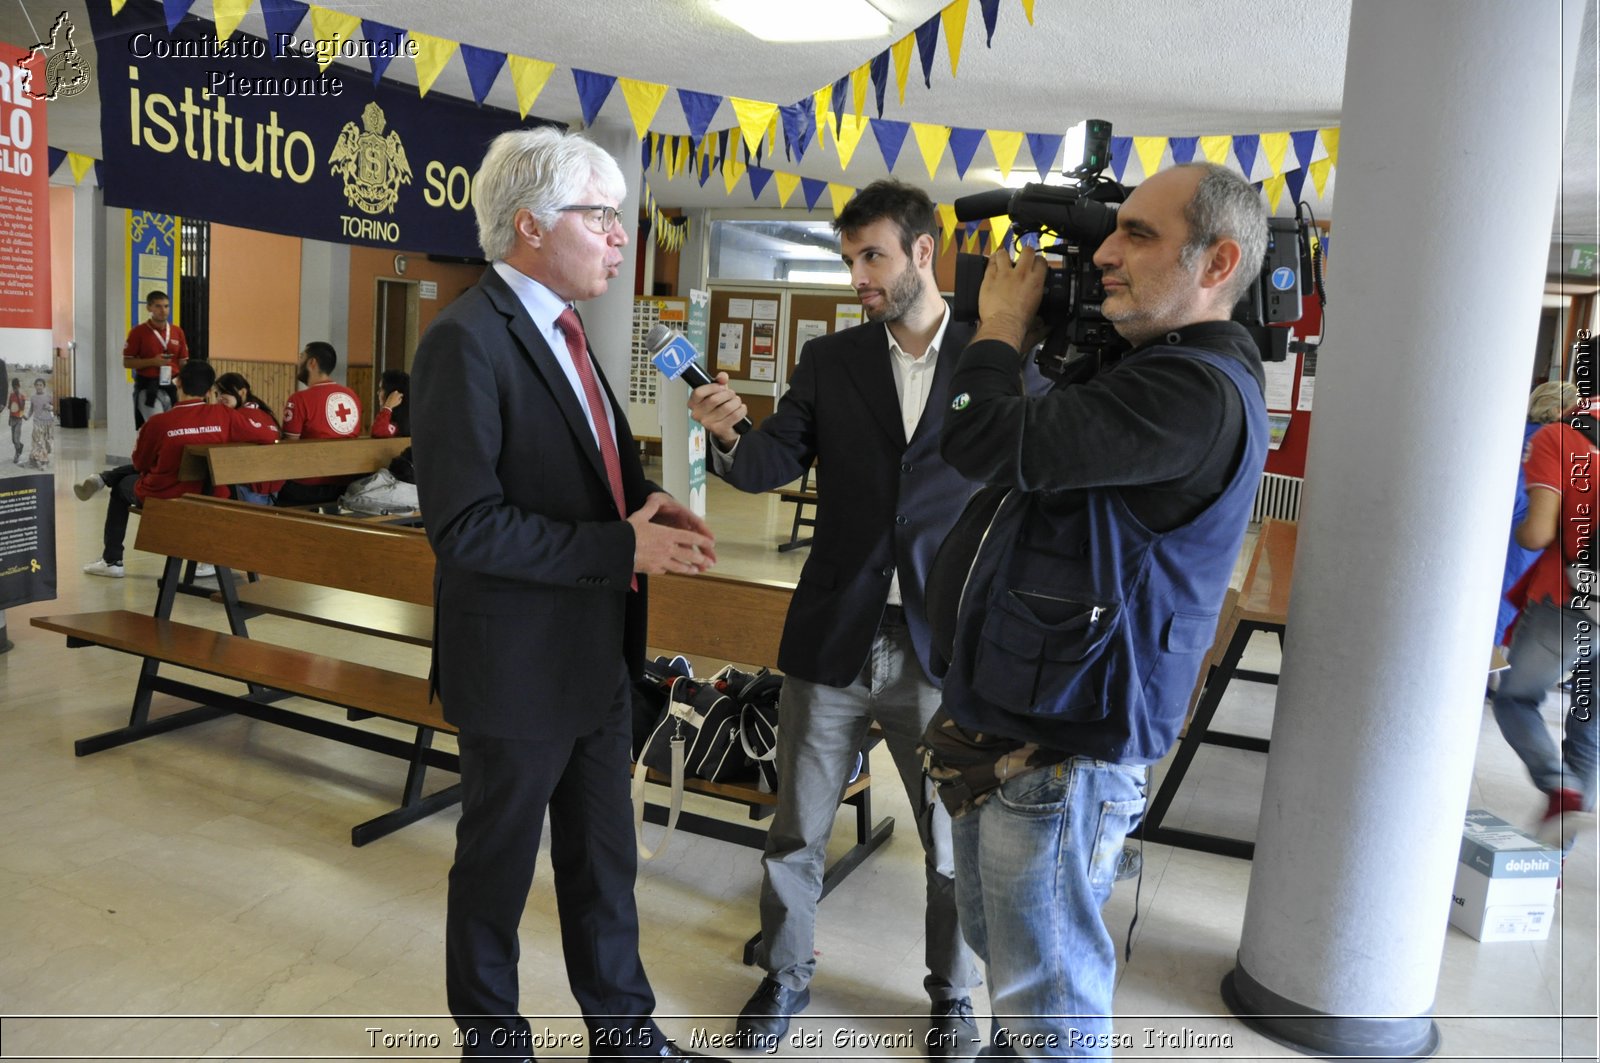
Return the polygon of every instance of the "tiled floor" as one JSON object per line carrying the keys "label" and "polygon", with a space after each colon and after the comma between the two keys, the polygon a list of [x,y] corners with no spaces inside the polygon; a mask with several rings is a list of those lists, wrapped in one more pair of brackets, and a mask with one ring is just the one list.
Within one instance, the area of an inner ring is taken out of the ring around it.
{"label": "tiled floor", "polygon": [[[104,649],[66,650],[62,638],[29,627],[29,616],[153,604],[157,559],[130,551],[127,580],[92,579],[77,569],[96,554],[104,501],[76,502],[69,485],[99,465],[101,433],[60,430],[57,454],[59,599],[7,613],[14,648],[0,664],[0,1055],[7,1059],[453,1058],[442,988],[443,909],[455,814],[445,812],[359,850],[348,845],[348,828],[396,800],[403,768],[389,759],[251,721],[221,720],[78,760],[72,740],[119,725],[126,712],[138,662]],[[1119,974],[1117,1030],[1138,1045],[1120,1058],[1298,1059],[1226,1015],[1217,988],[1234,963],[1251,865],[1244,861],[1148,845],[1132,959]],[[1553,935],[1546,942],[1482,945],[1452,929],[1447,936],[1436,1005],[1445,1059],[1596,1059],[1596,845],[1589,836],[1568,862]],[[869,1035],[922,1034],[920,858],[887,760],[877,767],[876,812],[896,816],[902,829],[823,904],[812,1007],[795,1025],[821,1044],[780,1049],[783,1059],[913,1057],[915,1049],[867,1047]],[[759,865],[756,852],[682,833],[639,877],[644,953],[668,1033],[688,1041],[697,1029],[724,1034],[758,976],[739,962],[740,945],[755,928]],[[742,497],[714,482],[710,501],[724,573],[793,580],[808,552],[777,553],[791,514],[774,496]],[[1171,822],[1245,837],[1253,831],[1264,765],[1259,755],[1209,748],[1197,758]],[[553,902],[543,869],[522,924],[524,1008],[553,1042],[581,1031],[562,970]],[[1531,817],[1535,794],[1485,712],[1472,801],[1514,820]],[[427,664],[421,650],[262,618],[253,633],[421,674]],[[1236,684],[1217,722],[1265,734],[1272,709],[1271,687]],[[1217,1050],[1145,1048],[1145,1030],[1225,1035],[1231,1043]],[[1120,946],[1134,912],[1134,882],[1120,883],[1104,914]],[[200,599],[180,598],[180,618],[220,625],[217,608]],[[1250,667],[1275,668],[1275,644],[1258,638]],[[850,823],[841,817],[834,848],[843,848]],[[541,1059],[574,1054],[554,1046]]]}

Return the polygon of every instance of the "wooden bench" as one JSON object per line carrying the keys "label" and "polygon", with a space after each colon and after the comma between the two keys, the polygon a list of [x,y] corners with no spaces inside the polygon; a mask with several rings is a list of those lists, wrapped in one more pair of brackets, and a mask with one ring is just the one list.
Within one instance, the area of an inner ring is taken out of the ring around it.
{"label": "wooden bench", "polygon": [[[35,626],[67,636],[69,646],[98,645],[139,656],[143,661],[127,726],[77,741],[74,751],[81,756],[229,714],[242,715],[393,756],[409,763],[398,808],[353,827],[352,843],[360,846],[459,800],[459,784],[423,794],[428,767],[458,771],[457,755],[432,748],[435,733],[454,733],[437,702],[428,700],[428,679],[249,637],[232,573],[249,570],[418,607],[431,607],[434,557],[421,530],[191,495],[146,503],[136,548],[168,556],[154,615],[119,610],[32,619]],[[215,564],[229,628],[224,632],[171,620],[182,556]],[[411,741],[271,703],[296,696],[415,727]],[[160,674],[166,664],[243,682],[247,693],[234,695]],[[149,714],[156,692],[195,701],[196,705],[154,719]]]}
{"label": "wooden bench", "polygon": [[378,439],[357,437],[342,439],[313,439],[285,440],[271,446],[251,443],[230,443],[189,446],[185,450],[179,471],[179,479],[200,481],[210,486],[228,486],[280,480],[298,480],[310,477],[367,475],[388,467],[391,461],[412,444],[409,437]]}
{"label": "wooden bench", "polygon": [[[800,537],[801,528],[813,528],[816,524],[816,508],[818,504],[818,494],[811,481],[815,466],[806,468],[797,488],[777,490],[781,502],[795,506],[789,540],[777,546],[780,553],[811,545],[812,536]],[[807,506],[811,511],[807,517]]]}

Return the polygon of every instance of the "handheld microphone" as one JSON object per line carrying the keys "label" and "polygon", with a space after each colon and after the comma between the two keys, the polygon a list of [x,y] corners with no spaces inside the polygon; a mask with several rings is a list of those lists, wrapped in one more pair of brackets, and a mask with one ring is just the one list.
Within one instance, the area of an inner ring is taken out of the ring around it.
{"label": "handheld microphone", "polygon": [[[687,338],[664,323],[656,322],[646,336],[645,342],[652,362],[661,374],[671,379],[683,379],[692,389],[715,382],[696,361],[698,353]],[[733,426],[736,433],[743,435],[754,427],[749,417],[743,417]]]}

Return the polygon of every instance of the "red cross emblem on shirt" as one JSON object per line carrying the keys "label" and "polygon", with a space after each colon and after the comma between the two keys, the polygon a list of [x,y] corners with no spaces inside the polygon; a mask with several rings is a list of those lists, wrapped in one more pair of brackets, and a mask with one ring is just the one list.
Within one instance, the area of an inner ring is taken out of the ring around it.
{"label": "red cross emblem on shirt", "polygon": [[354,412],[349,407],[341,402],[336,408],[336,414],[342,425]]}

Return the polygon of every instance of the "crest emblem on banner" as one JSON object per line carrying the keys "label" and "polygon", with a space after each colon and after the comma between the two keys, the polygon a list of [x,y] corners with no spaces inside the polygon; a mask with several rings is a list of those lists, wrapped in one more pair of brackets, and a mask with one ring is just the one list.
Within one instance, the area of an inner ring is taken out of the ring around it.
{"label": "crest emblem on banner", "polygon": [[350,205],[369,214],[393,212],[401,185],[411,183],[412,174],[402,142],[397,132],[382,133],[387,121],[383,111],[375,102],[368,102],[362,113],[363,131],[352,121],[346,123],[329,158],[330,169],[343,178],[345,195]]}
{"label": "crest emblem on banner", "polygon": [[35,100],[53,101],[77,96],[88,87],[90,80],[87,65],[73,42],[74,29],[67,12],[62,11],[52,26],[48,40],[36,44],[29,50],[28,61],[42,55],[45,61],[42,66],[44,91],[39,92],[30,84],[25,92]]}

